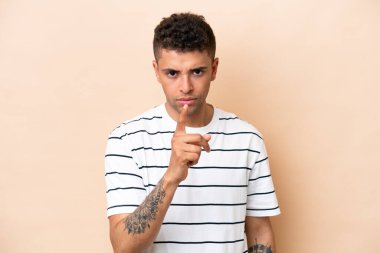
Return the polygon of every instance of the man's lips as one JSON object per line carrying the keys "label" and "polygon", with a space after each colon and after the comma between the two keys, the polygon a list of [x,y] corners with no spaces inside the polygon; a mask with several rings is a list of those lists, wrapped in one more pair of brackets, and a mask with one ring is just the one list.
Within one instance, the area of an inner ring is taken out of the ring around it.
{"label": "man's lips", "polygon": [[194,98],[182,98],[175,100],[178,101],[176,102],[183,105],[188,104],[186,105],[190,105],[194,103],[196,99]]}

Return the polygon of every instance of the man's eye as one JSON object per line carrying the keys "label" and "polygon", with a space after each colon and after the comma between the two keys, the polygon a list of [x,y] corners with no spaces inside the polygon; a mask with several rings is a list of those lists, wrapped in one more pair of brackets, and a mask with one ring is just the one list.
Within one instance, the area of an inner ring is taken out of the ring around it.
{"label": "man's eye", "polygon": [[167,75],[170,77],[175,77],[177,75],[177,71],[171,70],[167,72]]}
{"label": "man's eye", "polygon": [[193,69],[193,74],[198,76],[203,74],[205,72],[201,69],[195,69],[194,71]]}

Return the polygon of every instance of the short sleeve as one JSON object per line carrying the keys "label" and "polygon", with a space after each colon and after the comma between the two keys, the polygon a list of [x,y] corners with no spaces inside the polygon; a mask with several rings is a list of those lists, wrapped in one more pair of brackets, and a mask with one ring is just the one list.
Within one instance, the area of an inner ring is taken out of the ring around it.
{"label": "short sleeve", "polygon": [[105,155],[105,177],[106,185],[107,207],[107,216],[123,213],[132,213],[142,202],[146,196],[146,190],[143,183],[142,174],[134,158],[132,150],[129,145],[127,136],[120,136],[116,133],[111,133],[107,143]]}
{"label": "short sleeve", "polygon": [[280,214],[280,211],[275,191],[269,166],[269,162],[268,157],[266,150],[265,145],[261,138],[252,142],[252,146],[256,146],[256,150],[258,149],[259,153],[255,160],[251,161],[251,170],[249,178],[247,196],[247,216],[255,216],[257,217],[272,216]]}

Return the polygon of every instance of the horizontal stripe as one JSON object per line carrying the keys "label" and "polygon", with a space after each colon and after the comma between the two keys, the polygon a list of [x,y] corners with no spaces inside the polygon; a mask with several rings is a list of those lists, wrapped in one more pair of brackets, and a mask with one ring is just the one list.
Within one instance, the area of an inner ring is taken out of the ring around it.
{"label": "horizontal stripe", "polygon": [[115,137],[113,136],[108,138],[108,140],[115,139],[123,139],[121,138],[126,136],[125,135],[121,137]]}
{"label": "horizontal stripe", "polygon": [[130,173],[118,172],[114,171],[112,172],[107,172],[105,175],[105,176],[115,174],[122,175],[126,175],[138,177],[142,179],[142,176],[135,174]]}
{"label": "horizontal stripe", "polygon": [[139,169],[148,168],[168,168],[168,165],[164,166],[166,165],[163,166],[159,165],[161,166],[151,165],[147,166],[149,165],[145,166],[140,166]]}
{"label": "horizontal stripe", "polygon": [[138,130],[138,131],[126,133],[125,134],[120,136],[121,137],[115,137],[115,136],[107,138],[110,139],[121,139],[128,135],[128,136],[131,135],[138,133],[146,133],[150,135],[163,134],[172,134],[175,132],[173,131],[163,131],[153,132],[149,132],[145,130]]}
{"label": "horizontal stripe", "polygon": [[263,195],[270,194],[274,193],[276,191],[271,191],[269,192],[256,193],[248,194],[247,196],[259,195]]}
{"label": "horizontal stripe", "polygon": [[[224,151],[228,152],[239,151],[247,151],[256,153],[260,153],[260,151],[249,149],[211,149],[211,151]],[[202,151],[204,151],[203,149]]]}
{"label": "horizontal stripe", "polygon": [[241,242],[245,240],[243,239],[238,239],[240,240],[228,241],[191,241],[187,242],[179,241],[156,241],[153,243],[158,244],[227,244]]}
{"label": "horizontal stripe", "polygon": [[170,151],[172,149],[170,148],[161,148],[145,147],[141,147],[133,149],[131,151],[146,150],[150,150],[157,151],[166,150]]}
{"label": "horizontal stripe", "polygon": [[145,130],[138,130],[138,131],[127,133],[127,135],[132,135],[138,133],[147,133],[149,135],[163,134],[167,134],[167,133],[171,134],[175,132],[173,131],[161,131],[153,132],[149,132]]}
{"label": "horizontal stripe", "polygon": [[[237,170],[241,169],[248,170],[252,170],[251,168],[247,167],[237,167],[219,166],[206,166],[192,167],[192,166],[189,168],[194,170],[201,169],[232,169]],[[144,166],[140,166],[139,169],[148,168],[168,168],[168,165],[148,165]]]}
{"label": "horizontal stripe", "polygon": [[[177,187],[192,187],[196,188],[200,187],[198,188],[214,187],[227,187],[225,188],[231,187],[235,187],[237,188],[242,187],[246,187],[249,185],[180,185]],[[144,187],[156,187],[156,185],[152,184],[147,184],[149,185],[144,185]]]}
{"label": "horizontal stripe", "polygon": [[249,181],[253,181],[264,178],[271,177],[270,173],[269,175],[261,176],[253,179],[249,179]]}
{"label": "horizontal stripe", "polygon": [[267,157],[263,159],[255,162],[255,164],[262,162],[268,159],[268,157]]}
{"label": "horizontal stripe", "polygon": [[233,225],[245,223],[245,221],[239,221],[235,222],[201,222],[193,223],[175,222],[164,222],[161,224],[166,225]]}
{"label": "horizontal stripe", "polygon": [[125,155],[119,154],[106,154],[105,157],[120,157],[134,159],[132,158],[134,157]]}
{"label": "horizontal stripe", "polygon": [[239,187],[237,188],[242,187],[246,187],[249,185],[179,185],[179,187]]}
{"label": "horizontal stripe", "polygon": [[114,205],[116,206],[111,206],[106,209],[108,210],[113,208],[124,207],[137,207],[140,205]]}
{"label": "horizontal stripe", "polygon": [[189,167],[192,169],[238,169],[251,170],[251,168],[247,167],[235,167],[219,166],[200,166],[198,167]]}
{"label": "horizontal stripe", "polygon": [[126,125],[130,123],[142,120],[149,120],[158,119],[162,119],[162,116],[154,116],[150,118],[143,117],[135,120],[128,121],[130,122],[122,123],[122,124]]}
{"label": "horizontal stripe", "polygon": [[247,210],[254,211],[265,211],[274,210],[279,208],[279,206],[278,206],[274,208],[270,208],[258,209],[251,209],[247,208]]}
{"label": "horizontal stripe", "polygon": [[173,203],[169,205],[172,206],[240,206],[248,204],[246,203],[203,203],[189,204],[185,204]]}
{"label": "horizontal stripe", "polygon": [[240,119],[237,117],[230,117],[226,118],[219,118],[219,120],[229,120]]}
{"label": "horizontal stripe", "polygon": [[120,187],[116,188],[113,188],[106,191],[106,193],[109,193],[110,191],[121,190],[130,190],[128,189],[142,190],[146,191],[146,190],[145,188],[135,187]]}
{"label": "horizontal stripe", "polygon": [[[153,132],[149,132],[145,130],[138,130],[138,131],[127,133],[124,134],[119,137],[115,136],[110,137],[107,139],[121,139],[126,136],[132,135],[138,133],[142,133],[140,132],[146,133],[150,135],[163,134],[172,134],[175,132],[173,131],[163,131]],[[263,139],[260,135],[254,132],[209,132],[206,134],[210,134],[219,135],[217,134],[224,135],[234,135],[247,134],[251,134],[256,136],[260,138],[261,139]]]}
{"label": "horizontal stripe", "polygon": [[134,122],[142,120],[147,120],[158,119],[162,119],[162,116],[154,116],[150,118],[143,117],[135,120],[132,120],[127,122],[123,122],[122,124],[115,128],[115,129],[119,128],[123,125],[127,125]]}
{"label": "horizontal stripe", "polygon": [[120,137],[115,136],[109,137],[108,140],[115,139],[121,139],[127,135],[124,135]]}
{"label": "horizontal stripe", "polygon": [[[260,151],[249,149],[212,149],[209,151],[213,152],[211,151],[217,152],[215,151],[232,152],[236,152],[245,151],[257,153],[260,153]],[[162,148],[144,147],[140,147],[130,150],[132,151],[145,150],[162,151],[162,150],[171,151],[171,148]],[[201,150],[204,151],[206,150]]]}
{"label": "horizontal stripe", "polygon": [[206,134],[213,134],[217,135],[215,134],[227,135],[231,135],[246,134],[251,134],[255,135],[261,139],[263,138],[258,134],[254,132],[232,132],[228,133],[224,132],[209,132]]}

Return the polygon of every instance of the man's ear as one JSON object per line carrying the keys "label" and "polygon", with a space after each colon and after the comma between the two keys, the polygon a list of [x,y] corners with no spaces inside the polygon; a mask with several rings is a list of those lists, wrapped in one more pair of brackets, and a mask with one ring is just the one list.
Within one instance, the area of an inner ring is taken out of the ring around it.
{"label": "man's ear", "polygon": [[156,60],[153,60],[152,63],[155,73],[157,81],[160,82],[159,74],[158,63]]}
{"label": "man's ear", "polygon": [[216,78],[217,71],[219,62],[219,59],[217,58],[216,57],[213,61],[212,66],[212,70],[211,81],[214,81]]}

